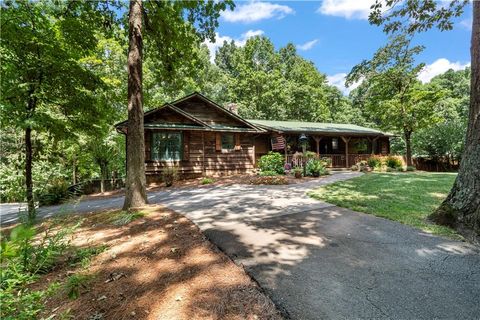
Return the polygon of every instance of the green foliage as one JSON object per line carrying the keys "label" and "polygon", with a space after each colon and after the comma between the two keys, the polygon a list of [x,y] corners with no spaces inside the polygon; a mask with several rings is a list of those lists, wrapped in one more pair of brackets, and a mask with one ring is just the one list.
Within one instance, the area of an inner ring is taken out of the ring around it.
{"label": "green foliage", "polygon": [[205,177],[203,179],[202,177],[201,184],[204,185],[211,184],[215,182],[215,180],[213,178]]}
{"label": "green foliage", "polygon": [[396,168],[401,168],[403,164],[400,158],[395,156],[389,156],[385,158],[385,165],[389,168],[398,169]]}
{"label": "green foliage", "polygon": [[121,210],[123,211],[116,212],[110,219],[111,223],[114,225],[120,226],[128,224],[133,221],[135,220],[146,216],[146,213],[141,211],[127,211]]}
{"label": "green foliage", "polygon": [[350,169],[353,171],[358,171],[359,169],[358,165],[352,165]]}
{"label": "green foliage", "polygon": [[76,226],[69,228],[60,228],[59,230],[57,225],[46,229],[40,236],[33,226],[25,225],[20,225],[12,230],[9,236],[2,238],[0,254],[0,262],[1,266],[0,275],[0,295],[2,298],[2,308],[0,308],[0,317],[3,319],[29,319],[34,318],[43,309],[43,300],[57,289],[58,285],[54,284],[50,285],[46,290],[41,290],[33,291],[28,289],[28,285],[34,282],[40,273],[45,273],[52,270],[69,247],[70,241],[68,237],[73,231]]}
{"label": "green foliage", "polygon": [[367,161],[368,166],[372,168],[380,168],[382,164],[382,159],[380,157],[372,156],[373,157],[369,157]]}
{"label": "green foliage", "polygon": [[91,275],[81,274],[76,274],[69,276],[67,280],[65,285],[65,289],[66,293],[70,299],[77,299],[82,293],[82,291],[88,288],[88,283],[92,280],[92,276]]}
{"label": "green foliage", "polygon": [[406,169],[406,171],[413,172],[411,171],[416,171],[416,167],[414,166],[407,166]]}
{"label": "green foliage", "polygon": [[312,176],[317,177],[321,175],[325,175],[329,173],[328,172],[324,165],[322,161],[317,159],[311,159],[307,161],[306,166],[306,175],[308,176]]}
{"label": "green foliage", "polygon": [[297,166],[293,168],[291,172],[292,172],[293,175],[297,178],[301,178],[303,175],[303,168]]}
{"label": "green foliage", "polygon": [[270,151],[267,155],[262,156],[259,160],[258,165],[261,171],[271,172],[275,172],[279,174],[284,174],[284,156],[277,152]]}
{"label": "green foliage", "polygon": [[178,178],[178,167],[172,166],[171,166],[163,169],[161,174],[163,182],[165,183],[166,187],[169,187],[173,185],[174,181],[176,181]]}
{"label": "green foliage", "polygon": [[74,255],[69,259],[69,264],[73,266],[80,264],[82,268],[87,268],[89,265],[92,258],[97,255],[101,253],[107,249],[107,245],[100,245],[102,246],[81,248],[75,251]]}

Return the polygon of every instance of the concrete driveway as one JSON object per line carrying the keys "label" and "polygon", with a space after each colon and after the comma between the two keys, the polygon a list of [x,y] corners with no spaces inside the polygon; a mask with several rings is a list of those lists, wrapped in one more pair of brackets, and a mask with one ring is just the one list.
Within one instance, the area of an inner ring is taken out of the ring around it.
{"label": "concrete driveway", "polygon": [[[207,236],[239,264],[243,265],[278,306],[293,319],[480,319],[480,253],[476,247],[463,243],[429,235],[412,228],[387,220],[341,208],[308,198],[304,192],[319,185],[353,177],[356,173],[339,173],[318,181],[286,186],[258,186],[240,185],[174,190],[149,194],[150,203],[161,203],[189,217],[203,230]],[[85,212],[100,208],[120,207],[123,201],[122,197],[77,203],[75,207],[63,207],[65,211],[71,210]],[[52,215],[57,208],[42,208],[41,215]]]}

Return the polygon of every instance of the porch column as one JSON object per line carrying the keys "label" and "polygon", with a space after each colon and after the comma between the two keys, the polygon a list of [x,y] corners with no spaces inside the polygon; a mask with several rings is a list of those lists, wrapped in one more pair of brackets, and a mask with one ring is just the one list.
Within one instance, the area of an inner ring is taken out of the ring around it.
{"label": "porch column", "polygon": [[287,137],[286,135],[282,136],[284,137],[285,143],[284,151],[285,163],[286,164],[288,160],[287,157],[288,159],[288,154],[287,141]]}
{"label": "porch column", "polygon": [[374,155],[375,153],[374,147],[376,144],[376,142],[379,137],[378,136],[374,138],[372,139],[373,138],[369,138],[369,140],[371,143],[371,154]]}
{"label": "porch column", "polygon": [[348,138],[343,136],[341,136],[341,137],[345,144],[345,149],[346,165],[347,169],[349,166],[349,162],[348,155],[349,157],[348,150],[348,143],[351,138],[349,136]]}
{"label": "porch column", "polygon": [[320,154],[319,142],[321,141],[322,137],[317,136],[313,136],[314,139],[316,143],[316,148],[317,156],[321,155]]}

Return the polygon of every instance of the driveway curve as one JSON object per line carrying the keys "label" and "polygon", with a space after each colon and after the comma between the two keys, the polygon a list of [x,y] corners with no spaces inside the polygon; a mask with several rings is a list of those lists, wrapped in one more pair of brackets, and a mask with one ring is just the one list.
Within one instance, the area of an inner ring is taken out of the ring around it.
{"label": "driveway curve", "polygon": [[[168,192],[155,192],[147,194],[151,203],[160,203],[192,219],[204,232],[206,236],[246,270],[262,287],[272,299],[290,318],[297,319],[480,319],[480,253],[477,247],[464,243],[430,235],[402,224],[341,208],[307,197],[304,192],[317,186],[354,177],[357,173],[341,172],[317,181],[285,186],[260,186],[240,185],[172,190]],[[122,197],[76,203],[69,206],[42,208],[39,215],[46,216],[52,215],[60,210],[80,212],[119,207],[124,203]],[[2,206],[2,219],[13,219],[17,211],[6,212]]]}

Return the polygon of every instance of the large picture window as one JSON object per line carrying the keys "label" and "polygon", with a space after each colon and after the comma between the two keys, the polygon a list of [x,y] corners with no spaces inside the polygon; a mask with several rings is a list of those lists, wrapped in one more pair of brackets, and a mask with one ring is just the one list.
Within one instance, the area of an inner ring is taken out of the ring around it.
{"label": "large picture window", "polygon": [[178,161],[182,159],[182,134],[179,132],[153,132],[152,135],[152,141],[151,156],[152,160],[157,160]]}

